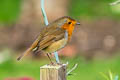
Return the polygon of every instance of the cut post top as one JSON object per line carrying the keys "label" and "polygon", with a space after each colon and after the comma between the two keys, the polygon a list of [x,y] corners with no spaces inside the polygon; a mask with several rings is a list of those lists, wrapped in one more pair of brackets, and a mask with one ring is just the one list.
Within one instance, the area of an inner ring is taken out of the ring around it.
{"label": "cut post top", "polygon": [[46,64],[48,65],[45,65],[41,67],[40,68],[40,69],[47,68],[51,68],[58,69],[62,67],[68,65],[66,64],[56,65],[52,65]]}

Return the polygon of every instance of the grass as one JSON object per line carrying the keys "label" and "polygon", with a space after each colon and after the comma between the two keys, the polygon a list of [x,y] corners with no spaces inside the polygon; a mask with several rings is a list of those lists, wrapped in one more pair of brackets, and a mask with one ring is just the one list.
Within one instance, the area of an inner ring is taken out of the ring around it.
{"label": "grass", "polygon": [[101,74],[105,80],[119,80],[119,76],[113,73],[109,70],[108,74],[102,73]]}
{"label": "grass", "polygon": [[[67,78],[67,80],[107,80],[99,73],[102,73],[107,74],[109,70],[114,73],[118,75],[119,77],[120,73],[120,67],[119,69],[120,64],[119,63],[120,59],[118,58],[111,59],[107,60],[98,60],[86,61],[83,59],[79,57],[71,59],[68,58],[64,59],[63,60],[62,58],[63,62],[69,61],[68,70],[72,68],[72,66],[76,63],[78,63],[78,67],[71,73],[73,75],[69,75]],[[39,70],[40,66],[45,65],[43,64],[50,63],[44,60],[37,61],[35,60],[31,61],[33,60],[24,60],[20,62],[16,62],[15,60],[11,60],[11,59],[1,64],[0,65],[0,80],[4,80],[4,78],[11,77],[22,77],[26,76],[34,78],[35,80],[39,80]]]}
{"label": "grass", "polygon": [[[105,80],[100,74],[100,72],[106,73],[107,71],[111,69],[111,71],[115,72],[116,73],[120,73],[120,69],[118,68],[120,64],[119,65],[119,60],[118,59],[106,60],[95,60],[87,62],[85,61],[80,61],[78,57],[77,63],[78,61],[79,63],[78,68],[74,71],[73,72],[74,75],[68,76],[68,80]],[[75,60],[74,60],[70,63],[74,63],[77,61]]]}

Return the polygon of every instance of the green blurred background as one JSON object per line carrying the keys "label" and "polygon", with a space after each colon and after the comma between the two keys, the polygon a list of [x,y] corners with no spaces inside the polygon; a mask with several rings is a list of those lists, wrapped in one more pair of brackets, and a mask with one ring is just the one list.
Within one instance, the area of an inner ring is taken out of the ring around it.
{"label": "green blurred background", "polygon": [[[108,5],[112,2],[114,2],[114,0],[45,0],[45,8],[49,22],[51,22],[58,18],[62,16],[66,16],[66,15],[76,19],[81,22],[82,26],[76,26],[76,28],[71,41],[65,48],[60,51],[59,52],[60,60],[65,63],[68,61],[69,63],[68,67],[68,71],[77,63],[78,65],[76,69],[68,76],[68,80],[116,80],[114,79],[106,79],[105,76],[109,77],[110,70],[112,72],[113,76],[113,78],[120,75],[119,60],[120,62],[120,8],[120,4],[112,5],[114,6]],[[30,46],[37,36],[42,26],[44,26],[44,21],[41,12],[40,4],[40,0],[0,0],[0,80],[39,80],[39,74],[40,66],[50,63],[45,54],[31,54],[25,57],[22,61],[18,62],[17,63],[16,58]]]}

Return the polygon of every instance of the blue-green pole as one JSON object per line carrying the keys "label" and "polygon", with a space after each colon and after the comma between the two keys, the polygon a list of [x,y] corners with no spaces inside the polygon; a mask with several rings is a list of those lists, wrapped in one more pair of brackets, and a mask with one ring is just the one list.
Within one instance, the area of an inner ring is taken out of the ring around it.
{"label": "blue-green pole", "polygon": [[[46,13],[44,7],[44,0],[41,0],[41,9],[44,20],[45,24],[48,25],[49,24],[48,21]],[[55,56],[57,64],[58,63],[60,63],[59,59],[58,54],[57,52],[54,52],[54,56]]]}

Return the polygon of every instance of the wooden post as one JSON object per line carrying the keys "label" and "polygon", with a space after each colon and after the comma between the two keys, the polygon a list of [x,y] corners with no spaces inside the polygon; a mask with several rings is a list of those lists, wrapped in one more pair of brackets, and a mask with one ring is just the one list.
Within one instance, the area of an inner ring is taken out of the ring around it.
{"label": "wooden post", "polygon": [[66,80],[66,64],[61,64],[63,65],[54,65],[56,66],[50,65],[45,65],[41,67],[40,68],[40,80]]}

